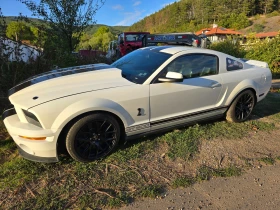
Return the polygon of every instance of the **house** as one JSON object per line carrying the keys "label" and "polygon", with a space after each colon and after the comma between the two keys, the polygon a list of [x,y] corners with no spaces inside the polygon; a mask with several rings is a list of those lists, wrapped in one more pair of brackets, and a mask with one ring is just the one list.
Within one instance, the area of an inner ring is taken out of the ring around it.
{"label": "house", "polygon": [[36,60],[39,55],[41,54],[41,50],[38,49],[32,46],[16,42],[10,39],[2,37],[0,37],[0,51],[1,55],[5,57],[6,56],[9,61],[22,61],[26,63],[32,60]]}
{"label": "house", "polygon": [[196,32],[196,36],[197,34],[198,36],[203,34],[207,36],[208,39],[212,42],[222,41],[226,39],[227,39],[228,36],[239,36],[243,34],[239,32],[234,30],[221,27],[219,27],[215,24],[214,23],[212,28],[206,28],[199,30],[201,31]]}
{"label": "house", "polygon": [[265,32],[263,33],[259,33],[255,34],[255,37],[260,39],[264,39],[267,38],[271,39],[275,37],[280,34],[279,32]]}

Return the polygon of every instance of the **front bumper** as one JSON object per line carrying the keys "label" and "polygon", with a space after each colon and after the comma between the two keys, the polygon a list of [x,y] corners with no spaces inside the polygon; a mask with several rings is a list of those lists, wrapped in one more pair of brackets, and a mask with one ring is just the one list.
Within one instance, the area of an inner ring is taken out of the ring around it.
{"label": "front bumper", "polygon": [[[5,116],[4,123],[10,135],[18,146],[20,155],[29,160],[40,162],[58,162],[57,151],[57,141],[60,130],[44,129],[28,123],[22,123],[16,114]],[[28,140],[19,136],[36,137],[46,137],[46,140]]]}
{"label": "front bumper", "polygon": [[37,162],[46,162],[44,163],[58,162],[58,158],[56,157],[43,157],[32,155],[26,152],[20,147],[17,144],[18,148],[19,154],[26,159]]}

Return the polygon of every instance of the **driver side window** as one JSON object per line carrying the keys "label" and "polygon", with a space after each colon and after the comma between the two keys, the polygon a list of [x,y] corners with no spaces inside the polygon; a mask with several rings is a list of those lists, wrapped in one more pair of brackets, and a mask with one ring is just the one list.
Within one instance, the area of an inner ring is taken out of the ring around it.
{"label": "driver side window", "polygon": [[218,57],[213,55],[205,54],[192,54],[190,55],[182,56],[176,59],[169,64],[165,69],[165,74],[168,72],[175,72],[180,73],[182,74],[184,78],[191,78],[207,76],[218,74]]}

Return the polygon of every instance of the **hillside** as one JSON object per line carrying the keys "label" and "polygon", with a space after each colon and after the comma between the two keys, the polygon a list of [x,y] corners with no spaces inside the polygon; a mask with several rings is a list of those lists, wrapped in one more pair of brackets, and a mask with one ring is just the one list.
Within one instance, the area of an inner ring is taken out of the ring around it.
{"label": "hillside", "polygon": [[210,25],[214,23],[227,28],[232,28],[238,30],[251,26],[252,22],[249,18],[253,16],[274,13],[274,15],[279,15],[280,7],[280,0],[243,0],[245,1],[233,0],[229,1],[225,0],[200,0],[196,1],[188,0],[181,0],[168,5],[151,15],[144,18],[131,26],[126,30],[133,31],[148,31],[152,33],[192,31],[193,32]]}
{"label": "hillside", "polygon": [[270,17],[262,16],[251,18],[252,24],[252,25],[248,27],[241,30],[239,31],[245,34],[247,34],[253,32],[259,33],[260,32],[269,32],[280,31],[280,15],[278,16]]}
{"label": "hillside", "polygon": [[[109,26],[102,24],[93,24],[95,25],[90,25],[87,29],[86,27],[86,32],[88,35],[92,35],[96,32],[99,27],[103,26],[107,26],[113,34],[119,34],[121,32],[125,31],[127,28],[127,26]],[[17,17],[12,16],[8,16],[4,18],[6,19],[5,20],[7,25],[12,21],[16,21],[17,19]],[[36,23],[41,23],[45,22],[45,21],[35,18],[27,18]]]}

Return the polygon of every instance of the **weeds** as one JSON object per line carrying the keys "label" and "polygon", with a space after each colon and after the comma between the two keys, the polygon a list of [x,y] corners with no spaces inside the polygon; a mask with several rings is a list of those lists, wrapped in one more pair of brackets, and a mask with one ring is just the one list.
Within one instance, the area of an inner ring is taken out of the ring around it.
{"label": "weeds", "polygon": [[275,163],[275,159],[274,159],[271,157],[266,157],[258,159],[262,162],[263,162],[268,165],[273,165]]}
{"label": "weeds", "polygon": [[140,191],[139,195],[142,197],[147,197],[154,198],[160,195],[162,192],[163,187],[158,185],[150,185],[142,187],[142,189],[140,189]]}
{"label": "weeds", "polygon": [[221,168],[215,169],[210,167],[204,166],[203,166],[199,168],[198,171],[196,179],[198,181],[208,180],[213,177],[226,177],[237,176],[241,175],[241,169],[236,167],[237,166],[231,166],[227,168]]}
{"label": "weeds", "polygon": [[191,177],[179,177],[177,178],[172,182],[172,186],[173,188],[184,187],[188,187],[192,185],[193,183],[194,185],[195,179]]}

